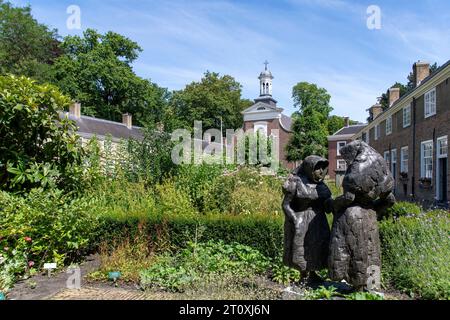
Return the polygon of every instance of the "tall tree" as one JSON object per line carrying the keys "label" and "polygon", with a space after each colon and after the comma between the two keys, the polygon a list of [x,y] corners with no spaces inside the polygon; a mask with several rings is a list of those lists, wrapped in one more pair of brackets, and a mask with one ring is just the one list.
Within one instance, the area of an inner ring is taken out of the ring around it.
{"label": "tall tree", "polygon": [[330,105],[330,101],[331,97],[328,93],[326,89],[318,87],[316,84],[312,84],[307,82],[301,82],[293,87],[292,97],[294,101],[294,107],[298,108],[300,113],[309,108],[314,108],[318,113],[322,115],[326,120],[333,109]]}
{"label": "tall tree", "polygon": [[220,129],[222,120],[222,125],[223,129],[236,129],[242,127],[243,121],[241,112],[252,104],[251,100],[246,100],[241,98],[242,87],[234,78],[228,75],[221,76],[217,73],[207,71],[204,75],[200,82],[193,82],[185,87],[185,89],[174,93],[171,102],[171,106],[174,114],[181,122],[183,126],[187,128],[192,127],[195,121],[202,121],[204,130],[213,128]]}
{"label": "tall tree", "polygon": [[321,156],[327,156],[327,150],[328,120],[331,111],[333,110],[330,104],[331,97],[324,88],[320,88],[316,85],[305,82],[301,82],[294,86],[292,95],[294,102],[294,106],[300,109],[293,114],[293,133],[287,147],[287,159],[290,161],[297,161],[303,159],[308,156],[314,154]]}
{"label": "tall tree", "polygon": [[84,114],[120,122],[122,113],[130,113],[134,115],[133,120],[135,124],[144,125],[161,121],[164,109],[167,104],[168,94],[167,90],[159,87],[148,80],[138,77],[134,72],[131,65],[138,57],[142,50],[137,43],[117,33],[109,32],[103,35],[91,29],[87,29],[82,37],[72,36],[65,37],[62,45],[65,55],[61,56],[55,63],[55,82],[65,93],[82,103]]}
{"label": "tall tree", "polygon": [[58,47],[58,36],[56,30],[52,30],[35,20],[31,14],[31,7],[14,7],[8,2],[0,1],[0,73],[5,74],[10,73],[32,77],[42,82],[51,80],[51,65],[60,54]]}

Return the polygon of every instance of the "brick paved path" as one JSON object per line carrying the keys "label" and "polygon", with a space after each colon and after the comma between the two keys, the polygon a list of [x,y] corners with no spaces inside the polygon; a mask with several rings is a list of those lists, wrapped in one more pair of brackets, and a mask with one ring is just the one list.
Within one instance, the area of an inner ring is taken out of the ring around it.
{"label": "brick paved path", "polygon": [[147,293],[136,290],[127,290],[115,288],[106,288],[84,287],[79,290],[75,290],[71,289],[64,290],[52,296],[47,298],[47,300],[160,300],[169,298],[163,294]]}

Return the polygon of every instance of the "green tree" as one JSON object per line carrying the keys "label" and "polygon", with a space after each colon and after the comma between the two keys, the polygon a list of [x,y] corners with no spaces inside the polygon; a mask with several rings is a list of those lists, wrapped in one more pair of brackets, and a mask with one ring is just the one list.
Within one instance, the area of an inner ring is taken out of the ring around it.
{"label": "green tree", "polygon": [[60,119],[59,111],[68,106],[70,102],[69,98],[61,94],[58,89],[50,85],[38,85],[31,78],[11,76],[0,76],[0,189],[16,191],[26,191],[35,187],[58,187],[66,189],[72,189],[76,187],[80,176],[80,166],[82,159],[82,151],[80,145],[79,137],[75,134],[76,128],[75,124],[67,119]]}
{"label": "green tree", "polygon": [[321,114],[317,111],[310,107],[305,109],[303,113],[294,115],[293,120],[292,129],[293,133],[287,146],[287,157],[288,161],[296,161],[304,159],[310,155],[327,156],[327,141],[328,131],[326,122],[323,122]]}
{"label": "green tree", "polygon": [[298,108],[301,113],[308,108],[312,108],[319,113],[322,117],[324,121],[326,120],[333,109],[330,105],[330,101],[331,97],[325,88],[319,88],[316,84],[312,84],[307,82],[301,82],[294,86],[293,90],[292,97],[294,101],[294,107]]}
{"label": "green tree", "polygon": [[174,93],[171,102],[172,112],[180,121],[180,125],[186,128],[192,128],[195,120],[202,121],[204,130],[213,128],[220,129],[222,120],[223,129],[234,129],[242,127],[243,121],[241,112],[252,104],[252,102],[241,98],[242,86],[232,77],[228,75],[221,76],[217,73],[207,71],[204,75],[200,82],[193,82],[184,89]]}
{"label": "green tree", "polygon": [[51,65],[60,54],[58,47],[58,36],[56,30],[52,30],[35,20],[32,16],[30,7],[14,7],[8,2],[0,1],[0,70],[1,74],[5,74],[10,73],[32,77],[42,82],[51,80]]}
{"label": "green tree", "polygon": [[120,122],[123,113],[130,113],[134,115],[133,120],[135,124],[144,125],[161,121],[167,104],[168,94],[167,90],[159,87],[155,84],[139,77],[134,72],[131,65],[138,57],[142,50],[138,44],[123,36],[113,32],[102,35],[91,29],[84,31],[83,37],[77,36],[67,36],[61,45],[65,54],[56,61],[54,66],[56,83],[64,92],[80,102],[83,106],[83,114]]}
{"label": "green tree", "polygon": [[331,97],[325,89],[316,86],[318,85],[302,82],[293,87],[293,94],[294,106],[300,109],[293,114],[292,135],[286,149],[287,153],[287,159],[290,161],[297,161],[303,159],[308,156],[313,154],[321,156],[327,156],[327,150],[328,122],[329,114],[334,109],[329,105]]}

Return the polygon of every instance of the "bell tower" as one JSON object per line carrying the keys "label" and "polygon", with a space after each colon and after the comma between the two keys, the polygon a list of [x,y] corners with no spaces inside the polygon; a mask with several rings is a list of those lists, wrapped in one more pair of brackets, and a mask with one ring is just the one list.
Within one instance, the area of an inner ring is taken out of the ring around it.
{"label": "bell tower", "polygon": [[274,78],[271,72],[268,68],[269,61],[265,61],[264,63],[265,67],[265,70],[261,72],[260,76],[258,78],[260,81],[260,95],[256,100],[255,98],[255,102],[263,102],[268,104],[272,106],[276,106],[277,102],[276,100],[272,98],[272,82]]}
{"label": "bell tower", "polygon": [[270,62],[266,61],[264,62],[265,66],[265,70],[261,73],[259,77],[260,83],[260,97],[267,96],[272,96],[272,81],[274,78],[272,74],[268,69],[268,65],[269,63]]}

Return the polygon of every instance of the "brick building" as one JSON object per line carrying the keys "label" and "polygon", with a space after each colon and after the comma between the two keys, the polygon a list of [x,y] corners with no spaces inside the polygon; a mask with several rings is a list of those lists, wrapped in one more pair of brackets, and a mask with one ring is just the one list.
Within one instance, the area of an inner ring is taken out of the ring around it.
{"label": "brick building", "polygon": [[346,123],[344,127],[332,135],[328,137],[328,149],[329,171],[329,175],[330,179],[337,179],[337,184],[340,184],[340,177],[344,174],[347,169],[347,166],[345,160],[343,160],[339,152],[340,148],[344,147],[347,143],[351,142],[354,135],[362,129],[367,126],[364,124],[350,125],[350,121],[349,118],[345,118]]}
{"label": "brick building", "polygon": [[277,106],[277,102],[272,96],[272,81],[274,78],[271,72],[268,70],[266,61],[265,70],[259,75],[260,85],[260,96],[256,99],[253,105],[242,112],[244,120],[244,131],[252,130],[261,132],[268,136],[274,134],[273,130],[278,130],[280,151],[279,157],[281,164],[288,168],[293,169],[296,164],[288,162],[286,159],[286,153],[285,149],[290,137],[292,119],[289,117],[283,114],[283,109]]}
{"label": "brick building", "polygon": [[450,132],[450,60],[430,76],[430,64],[419,61],[413,65],[415,87],[401,98],[399,89],[391,88],[389,92],[390,107],[384,111],[378,103],[369,109],[373,120],[367,127],[361,129],[351,138],[364,140],[382,154],[389,164],[396,183],[396,195],[399,199],[419,201],[427,205],[443,205],[448,206],[450,196],[448,162],[448,136]]}

